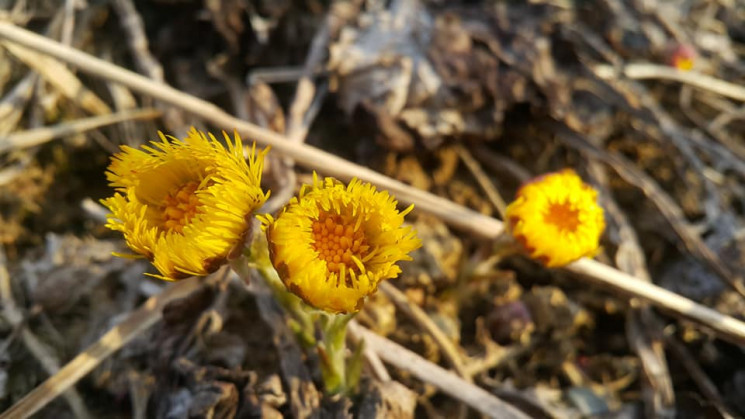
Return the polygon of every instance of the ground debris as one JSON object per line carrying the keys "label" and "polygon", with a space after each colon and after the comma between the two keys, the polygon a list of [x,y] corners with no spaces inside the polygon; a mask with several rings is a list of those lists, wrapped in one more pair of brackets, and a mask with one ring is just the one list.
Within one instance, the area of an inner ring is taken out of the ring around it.
{"label": "ground debris", "polygon": [[[745,82],[745,5],[733,0],[692,0],[684,3],[631,0],[497,2],[412,0],[338,2],[238,0],[128,2],[69,2],[65,5],[6,0],[0,18],[32,29],[210,102],[281,135],[297,125],[292,86],[300,79],[313,86],[308,114],[298,115],[309,131],[300,138],[404,182],[495,218],[527,178],[569,167],[598,185],[615,208],[598,258],[733,317],[743,318],[742,274],[745,268],[745,113],[734,89]],[[497,243],[483,243],[415,210],[409,217],[423,244],[392,285],[446,337],[468,380],[533,417],[745,417],[745,351],[717,338],[705,329],[638,301],[586,286],[582,280],[519,257],[507,257]],[[0,242],[8,255],[9,287],[16,318],[0,312],[0,411],[5,410],[49,376],[23,337],[29,331],[58,361],[66,362],[165,285],[146,276],[148,262],[111,256],[125,245],[80,205],[111,195],[104,172],[112,152],[153,139],[161,125],[179,137],[191,124],[206,129],[210,125],[180,109],[164,109],[164,121],[139,121],[73,133],[57,141],[19,150],[5,136],[66,123],[90,115],[162,105],[125,87],[0,39]],[[459,401],[392,367],[366,365],[358,396],[324,398],[316,354],[302,351],[279,305],[258,285],[244,286],[223,271],[208,279],[198,292],[167,305],[161,322],[110,357],[76,387],[94,417],[376,417],[473,417]],[[382,292],[370,298],[355,321],[456,373],[448,350],[423,325]],[[281,199],[295,192],[294,179],[310,179],[310,170],[285,164],[273,151],[264,177]],[[39,417],[69,417],[71,407],[59,400],[40,412]],[[350,9],[341,17],[330,12],[336,7]]]}
{"label": "ground debris", "polygon": [[368,381],[366,385],[370,387],[361,392],[365,395],[360,403],[358,413],[359,417],[370,418],[410,418],[414,416],[414,412],[416,405],[416,394],[406,387],[396,381],[392,381],[384,383]]}

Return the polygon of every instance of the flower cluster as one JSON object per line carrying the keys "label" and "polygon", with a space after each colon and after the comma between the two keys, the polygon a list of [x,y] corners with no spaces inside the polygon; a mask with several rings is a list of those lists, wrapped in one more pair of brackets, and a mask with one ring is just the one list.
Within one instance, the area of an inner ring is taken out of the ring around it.
{"label": "flower cluster", "polygon": [[603,208],[597,202],[597,192],[583,181],[571,168],[560,172],[549,174],[535,179],[521,187],[516,198],[507,208],[505,216],[508,229],[528,254],[548,267],[556,267],[563,266],[585,256],[591,257],[597,252],[600,237],[605,227]]}
{"label": "flower cluster", "polygon": [[[269,197],[260,186],[265,151],[257,153],[254,147],[245,159],[240,138],[233,140],[225,134],[227,148],[214,137],[192,129],[183,141],[160,134],[161,141],[138,149],[125,146],[112,160],[106,176],[117,193],[101,202],[110,210],[107,227],[123,233],[128,246],[140,256],[148,258],[158,270],[162,279],[173,280],[209,274],[225,263],[231,254],[242,246],[255,212]],[[403,227],[404,217],[412,208],[399,212],[394,199],[386,192],[378,191],[371,185],[355,180],[346,185],[332,178],[314,179],[313,185],[303,185],[298,198],[293,198],[276,219],[269,215],[262,217],[269,242],[271,259],[286,287],[316,308],[337,313],[358,311],[367,295],[375,292],[379,281],[396,277],[400,272],[398,261],[410,260],[409,253],[421,245],[411,227]]]}
{"label": "flower cluster", "polygon": [[[107,227],[122,232],[129,247],[140,256],[149,259],[161,274],[157,277],[169,280],[205,275],[215,271],[243,246],[255,213],[269,195],[260,188],[265,151],[257,152],[254,146],[245,158],[241,139],[224,134],[226,146],[211,135],[192,129],[183,141],[160,134],[160,141],[138,149],[127,147],[113,157],[106,176],[117,192],[101,202],[110,210]],[[311,306],[331,313],[352,313],[358,311],[367,296],[375,292],[381,281],[397,277],[401,273],[398,262],[412,259],[409,254],[421,245],[414,231],[404,225],[404,217],[413,207],[398,212],[396,200],[386,192],[355,179],[346,185],[332,178],[319,179],[314,173],[313,183],[302,187],[298,196],[292,199],[275,218],[268,214],[259,216],[268,241],[271,262],[285,286]],[[603,211],[597,202],[597,192],[585,183],[570,169],[535,179],[522,187],[506,212],[507,228],[528,254],[549,267],[562,266],[584,256],[594,256],[605,225]]]}

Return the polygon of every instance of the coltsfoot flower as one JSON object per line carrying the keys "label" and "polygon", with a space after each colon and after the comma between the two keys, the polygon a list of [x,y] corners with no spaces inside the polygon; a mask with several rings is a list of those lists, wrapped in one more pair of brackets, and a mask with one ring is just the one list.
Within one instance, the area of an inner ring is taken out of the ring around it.
{"label": "coltsfoot flower", "polygon": [[411,227],[403,227],[404,217],[413,207],[400,212],[396,209],[396,201],[386,191],[377,191],[374,186],[354,179],[347,186],[332,178],[319,179],[314,173],[313,185],[303,185],[298,197],[292,199],[275,219],[269,215],[261,217],[266,231],[272,263],[288,289],[316,308],[335,313],[346,313],[359,311],[366,296],[375,292],[380,281],[397,277],[401,271],[397,262],[411,259],[409,253],[422,245]]}
{"label": "coltsfoot flower", "polygon": [[603,208],[597,202],[597,191],[583,182],[579,176],[571,169],[565,170],[539,177],[522,186],[518,191],[516,199],[507,207],[505,217],[508,230],[532,258],[538,260],[548,267],[560,267],[586,256],[591,257],[595,255],[599,246],[599,240],[605,227]]}
{"label": "coltsfoot flower", "polygon": [[214,137],[192,128],[184,141],[159,133],[161,141],[139,149],[123,146],[121,152],[113,156],[106,177],[117,192],[113,196],[101,201],[110,211],[107,227],[123,233],[127,244],[136,253],[150,260],[159,271],[162,279],[173,280],[209,274],[220,267],[234,248],[242,244],[254,211],[264,203],[268,196],[260,188],[263,160],[266,150],[257,153],[254,145],[246,161],[243,152],[242,142],[236,133],[234,140],[224,133],[227,148]]}
{"label": "coltsfoot flower", "polygon": [[669,56],[668,60],[670,65],[682,71],[690,71],[695,67],[696,51],[692,46],[685,44],[679,44],[670,48]]}

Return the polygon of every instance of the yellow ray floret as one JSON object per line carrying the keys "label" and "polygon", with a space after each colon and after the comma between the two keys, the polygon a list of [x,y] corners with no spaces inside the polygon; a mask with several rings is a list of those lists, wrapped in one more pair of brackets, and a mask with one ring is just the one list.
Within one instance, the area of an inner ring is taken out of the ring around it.
{"label": "yellow ray floret", "polygon": [[397,263],[403,260],[411,260],[409,253],[422,245],[411,227],[403,227],[404,217],[413,207],[400,212],[396,209],[396,201],[386,191],[377,191],[374,186],[354,179],[347,186],[332,178],[319,179],[314,175],[313,185],[303,185],[298,197],[292,199],[275,220],[269,215],[261,217],[266,231],[272,262],[288,289],[316,308],[335,313],[358,312],[366,296],[375,292],[380,281],[397,277],[401,271]]}
{"label": "yellow ray floret", "polygon": [[264,203],[268,196],[260,188],[263,160],[266,150],[256,154],[255,145],[245,160],[241,141],[236,133],[234,141],[224,132],[226,147],[214,137],[192,128],[185,139],[181,140],[159,133],[161,141],[139,149],[123,146],[122,151],[113,157],[107,173],[107,178],[116,191],[115,195],[101,201],[110,211],[107,227],[122,232],[129,247],[135,252],[151,260],[164,279],[172,280],[211,273],[224,263],[231,250],[242,244],[254,211]]}
{"label": "yellow ray floret", "polygon": [[520,188],[515,199],[507,208],[505,216],[508,230],[523,246],[529,255],[549,267],[563,266],[582,257],[591,257],[596,254],[605,225],[603,209],[597,202],[597,191],[583,182],[579,176],[571,169],[566,169],[560,172],[549,174],[535,179]]}

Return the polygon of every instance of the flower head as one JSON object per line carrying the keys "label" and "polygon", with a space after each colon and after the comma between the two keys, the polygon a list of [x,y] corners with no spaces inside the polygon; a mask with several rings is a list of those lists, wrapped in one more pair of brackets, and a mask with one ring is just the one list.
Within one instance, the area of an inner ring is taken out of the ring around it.
{"label": "flower head", "polygon": [[299,197],[293,198],[277,217],[263,216],[263,222],[269,243],[271,260],[287,288],[313,306],[326,311],[340,313],[354,312],[360,309],[365,297],[375,292],[380,281],[397,277],[400,272],[397,262],[411,259],[408,254],[422,245],[411,228],[402,226],[405,216],[413,207],[400,212],[396,210],[396,201],[386,191],[376,191],[374,186],[354,179],[347,186],[332,178],[318,179],[314,174],[314,183],[301,188]]}
{"label": "flower head", "polygon": [[516,240],[520,242],[531,257],[540,261],[547,267],[557,267],[565,265],[585,256],[591,257],[597,252],[600,237],[605,227],[603,208],[597,203],[597,191],[583,182],[579,176],[571,169],[566,169],[560,172],[549,174],[535,179],[521,187],[515,200],[507,207],[505,217],[508,229]]}
{"label": "flower head", "polygon": [[680,44],[671,47],[668,55],[669,64],[681,71],[691,71],[694,67],[697,54],[695,50],[692,46],[685,44]]}
{"label": "flower head", "polygon": [[117,193],[101,202],[109,209],[107,228],[122,232],[129,247],[138,254],[151,260],[164,279],[172,280],[209,274],[225,262],[231,250],[242,243],[249,226],[252,213],[266,201],[267,195],[260,188],[264,151],[257,154],[254,146],[248,157],[244,159],[242,143],[237,133],[234,140],[224,133],[227,148],[211,135],[207,136],[193,128],[183,141],[159,133],[161,141],[139,149],[123,146],[122,151],[113,157],[106,176]]}

